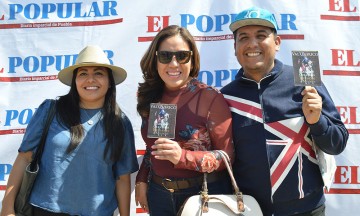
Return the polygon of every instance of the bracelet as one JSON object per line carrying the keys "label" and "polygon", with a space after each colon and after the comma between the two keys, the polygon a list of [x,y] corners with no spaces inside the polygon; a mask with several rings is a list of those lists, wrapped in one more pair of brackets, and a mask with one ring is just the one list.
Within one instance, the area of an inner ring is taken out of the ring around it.
{"label": "bracelet", "polygon": [[143,183],[143,184],[147,184],[144,182],[139,182],[135,183],[135,188],[139,185]]}

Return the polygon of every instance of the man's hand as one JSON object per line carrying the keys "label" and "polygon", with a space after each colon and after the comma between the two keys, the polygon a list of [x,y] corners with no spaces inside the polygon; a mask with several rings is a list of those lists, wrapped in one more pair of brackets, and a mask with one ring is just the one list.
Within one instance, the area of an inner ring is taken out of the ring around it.
{"label": "man's hand", "polygon": [[310,124],[314,124],[318,122],[319,121],[322,109],[322,99],[315,88],[310,86],[305,86],[304,90],[300,93],[303,95],[302,103],[302,108],[306,121]]}

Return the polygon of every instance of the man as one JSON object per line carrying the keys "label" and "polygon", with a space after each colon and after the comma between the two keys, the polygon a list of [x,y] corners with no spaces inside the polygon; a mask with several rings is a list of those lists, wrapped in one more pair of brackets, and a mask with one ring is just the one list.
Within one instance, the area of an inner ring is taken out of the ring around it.
{"label": "man", "polygon": [[158,121],[161,121],[161,119],[164,119],[166,113],[164,109],[165,108],[161,108],[158,115]]}
{"label": "man", "polygon": [[294,85],[293,68],[274,58],[280,48],[281,40],[277,33],[277,24],[273,15],[267,10],[254,7],[239,13],[229,27],[234,32],[235,45],[235,54],[242,67],[237,74],[235,80],[221,89],[230,106],[233,118],[233,132],[236,155],[233,167],[236,180],[242,193],[254,196],[261,206],[264,215],[325,215],[325,201],[323,189],[324,185],[314,150],[315,146],[328,154],[335,155],[340,153],[344,150],[348,137],[348,133],[332,100],[324,85],[313,87],[308,86],[304,87]]}

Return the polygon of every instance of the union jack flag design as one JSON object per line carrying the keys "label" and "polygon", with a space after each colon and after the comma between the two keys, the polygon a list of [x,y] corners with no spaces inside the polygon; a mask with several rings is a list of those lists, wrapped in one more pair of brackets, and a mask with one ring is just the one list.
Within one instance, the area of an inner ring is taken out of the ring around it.
{"label": "union jack flag design", "polygon": [[280,149],[278,156],[272,161],[270,161],[270,169],[272,192],[273,196],[283,182],[292,168],[297,164],[298,166],[298,184],[299,198],[303,198],[304,196],[303,188],[302,163],[305,158],[314,164],[318,164],[313,146],[313,142],[308,137],[310,129],[308,127],[303,117],[298,117],[270,123],[264,123],[260,104],[255,102],[227,95],[224,95],[230,107],[231,111],[245,117],[259,122],[263,124],[266,131],[270,133],[274,139],[267,139],[266,142],[268,149]]}

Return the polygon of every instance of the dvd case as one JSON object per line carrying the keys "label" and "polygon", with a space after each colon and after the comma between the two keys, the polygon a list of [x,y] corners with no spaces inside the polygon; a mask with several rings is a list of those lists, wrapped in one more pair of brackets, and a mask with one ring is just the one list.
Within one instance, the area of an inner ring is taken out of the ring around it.
{"label": "dvd case", "polygon": [[175,138],[175,134],[176,118],[177,108],[176,104],[167,104],[155,103],[151,103],[150,106],[149,122],[148,127],[148,132],[147,136],[150,138]]}
{"label": "dvd case", "polygon": [[292,51],[292,57],[294,72],[294,82],[295,86],[320,86],[321,84],[321,80],[320,69],[318,51]]}

